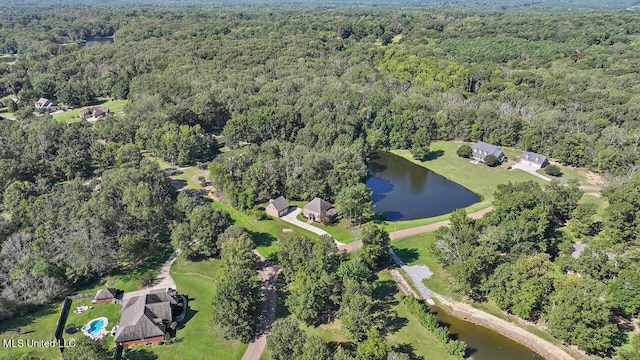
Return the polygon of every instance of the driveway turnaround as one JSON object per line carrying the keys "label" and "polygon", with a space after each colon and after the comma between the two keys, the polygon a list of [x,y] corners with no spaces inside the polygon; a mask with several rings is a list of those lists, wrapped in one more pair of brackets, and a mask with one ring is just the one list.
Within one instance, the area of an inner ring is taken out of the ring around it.
{"label": "driveway turnaround", "polygon": [[431,305],[435,305],[435,302],[432,300],[433,292],[425,286],[423,280],[428,279],[433,275],[429,268],[423,265],[415,266],[407,266],[395,253],[393,249],[389,248],[390,255],[396,264],[401,267],[409,277],[413,283],[415,287],[423,299],[427,301]]}
{"label": "driveway turnaround", "polygon": [[541,174],[537,173],[538,168],[535,167],[522,162],[520,162],[513,165],[511,170],[508,171],[511,171],[517,169],[524,171],[532,175],[542,179],[546,181],[551,181],[551,178],[548,177]]}
{"label": "driveway turnaround", "polygon": [[[327,232],[319,228],[305,222],[298,220],[297,217],[301,212],[301,208],[295,207],[286,214],[281,219],[293,225],[304,229],[314,233],[321,236],[326,235],[332,237]],[[337,246],[341,246],[346,245],[334,239]]]}

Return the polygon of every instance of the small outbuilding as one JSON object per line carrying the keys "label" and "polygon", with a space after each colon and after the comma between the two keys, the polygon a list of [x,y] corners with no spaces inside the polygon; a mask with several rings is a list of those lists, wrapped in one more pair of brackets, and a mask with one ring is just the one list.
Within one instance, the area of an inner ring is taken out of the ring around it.
{"label": "small outbuilding", "polygon": [[525,151],[521,158],[521,162],[526,165],[531,166],[538,168],[543,168],[549,165],[549,161],[547,157],[543,155],[532,152]]}
{"label": "small outbuilding", "polygon": [[505,160],[506,156],[498,146],[481,141],[479,141],[472,146],[472,158],[484,162],[486,156],[493,155],[501,162]]}
{"label": "small outbuilding", "polygon": [[102,304],[107,303],[111,303],[115,300],[118,293],[117,289],[111,288],[104,288],[106,289],[101,289],[97,291],[92,302],[93,303],[100,303]]}
{"label": "small outbuilding", "polygon": [[289,210],[289,204],[287,200],[282,196],[277,197],[279,198],[269,200],[269,203],[266,208],[266,214],[275,217],[279,217],[283,216],[287,214]]}
{"label": "small outbuilding", "polygon": [[328,223],[332,222],[338,214],[334,206],[330,203],[317,197],[305,205],[302,211],[303,216],[309,220],[312,220],[317,222]]}

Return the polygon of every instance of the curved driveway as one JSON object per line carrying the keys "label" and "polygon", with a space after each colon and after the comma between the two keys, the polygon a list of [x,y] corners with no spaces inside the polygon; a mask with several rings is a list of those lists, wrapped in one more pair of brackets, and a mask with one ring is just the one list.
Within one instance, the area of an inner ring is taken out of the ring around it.
{"label": "curved driveway", "polygon": [[[301,208],[296,207],[291,210],[285,215],[281,217],[281,219],[291,224],[309,231],[314,233],[320,236],[327,235],[331,237],[331,235],[325,231],[319,228],[305,222],[298,220],[297,217],[301,212]],[[345,244],[338,241],[334,239],[337,246],[344,246]]]}

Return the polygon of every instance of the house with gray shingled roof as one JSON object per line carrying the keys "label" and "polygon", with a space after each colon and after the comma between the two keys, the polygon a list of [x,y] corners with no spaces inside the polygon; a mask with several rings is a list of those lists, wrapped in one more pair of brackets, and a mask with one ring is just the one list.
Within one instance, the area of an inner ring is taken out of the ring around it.
{"label": "house with gray shingled roof", "polygon": [[532,166],[538,168],[542,168],[548,165],[549,165],[549,160],[546,156],[532,152],[525,151],[521,157],[521,162],[522,162],[526,165]]}
{"label": "house with gray shingled roof", "polygon": [[154,342],[163,341],[173,319],[173,309],[177,304],[176,299],[167,292],[166,288],[143,295],[132,297],[126,300],[122,307],[121,319],[116,332],[114,340],[116,344],[126,347]]}
{"label": "house with gray shingled roof", "polygon": [[481,141],[479,141],[472,146],[472,158],[480,161],[484,161],[485,157],[489,155],[494,155],[498,160],[502,162],[506,157],[502,150],[498,146]]}

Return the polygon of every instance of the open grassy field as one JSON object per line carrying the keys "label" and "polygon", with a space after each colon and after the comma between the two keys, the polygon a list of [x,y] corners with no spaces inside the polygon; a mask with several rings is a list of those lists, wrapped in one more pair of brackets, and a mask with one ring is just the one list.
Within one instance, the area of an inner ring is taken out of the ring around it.
{"label": "open grassy field", "polygon": [[595,204],[597,211],[594,217],[594,221],[603,221],[604,217],[605,210],[608,205],[607,199],[603,197],[598,193],[591,193],[591,196],[588,191],[580,200],[579,203],[590,203]]}
{"label": "open grassy field", "polygon": [[[120,114],[123,108],[126,104],[127,100],[117,100],[99,99],[91,106],[100,106],[109,108],[111,113],[116,114]],[[89,106],[68,111],[58,114],[53,115],[53,118],[57,121],[66,123],[77,122],[82,120],[79,116],[81,111]]]}
{"label": "open grassy field", "polygon": [[555,163],[561,170],[562,174],[558,177],[553,177],[545,173],[543,168],[536,171],[541,174],[550,178],[555,179],[562,183],[566,183],[572,179],[577,179],[581,185],[590,186],[603,186],[605,182],[600,175],[593,172],[587,169],[581,168],[570,167]]}
{"label": "open grassy field", "polygon": [[[190,167],[183,170],[179,170],[179,173],[171,177],[171,178],[185,183],[185,188],[189,189],[193,189],[195,190],[203,188],[200,183],[197,179],[191,179],[195,176],[206,172],[206,170],[199,169],[198,167]],[[207,178],[207,176],[204,177]]]}
{"label": "open grassy field", "polygon": [[[16,340],[20,339],[27,340],[53,340],[57,322],[62,306],[62,301],[50,304],[44,305],[39,311],[0,323],[0,343],[5,340],[12,339]],[[25,347],[21,348],[3,348],[0,349],[0,359],[6,360],[15,359],[28,354],[48,359],[60,359],[61,357],[57,348],[29,348]]]}
{"label": "open grassy field", "polygon": [[247,346],[237,341],[226,340],[211,326],[210,317],[212,307],[211,300],[214,288],[213,282],[220,267],[220,260],[213,259],[199,262],[189,262],[179,258],[172,267],[171,273],[176,283],[179,293],[189,296],[189,307],[183,329],[179,329],[172,345],[160,345],[146,348],[157,355],[159,359],[176,360],[205,359],[222,360],[241,359]]}

